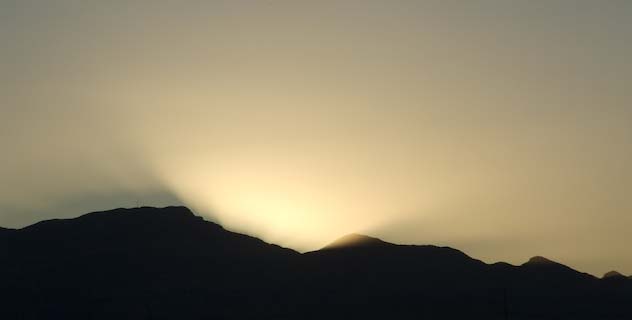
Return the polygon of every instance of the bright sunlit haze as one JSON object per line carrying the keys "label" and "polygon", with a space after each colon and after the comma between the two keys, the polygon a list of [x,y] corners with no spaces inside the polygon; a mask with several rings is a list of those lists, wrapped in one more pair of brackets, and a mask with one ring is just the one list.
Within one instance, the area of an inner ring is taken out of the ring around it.
{"label": "bright sunlit haze", "polygon": [[628,252],[632,237],[632,169],[632,62],[632,2],[575,0],[546,2],[524,1],[250,1],[0,1],[0,182],[0,226],[19,228],[43,219],[67,217],[117,207],[184,205],[227,228],[302,251],[318,249],[348,233],[361,233],[397,243],[447,245],[489,262],[504,261],[520,264],[537,255],[552,257],[576,269],[600,275],[613,269],[632,275],[632,257]]}

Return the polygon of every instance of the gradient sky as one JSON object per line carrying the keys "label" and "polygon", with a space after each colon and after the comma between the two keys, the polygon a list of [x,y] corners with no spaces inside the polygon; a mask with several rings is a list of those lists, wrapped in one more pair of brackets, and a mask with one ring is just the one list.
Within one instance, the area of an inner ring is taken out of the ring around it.
{"label": "gradient sky", "polygon": [[504,261],[519,263],[540,254],[596,275],[614,269],[632,275],[632,169],[632,0],[482,1],[321,1],[272,0],[250,1],[59,1],[0,0],[0,226],[21,227],[42,219],[76,216],[85,212],[124,206],[184,204],[226,227],[300,250],[313,250],[350,232],[366,233],[397,243],[451,245],[487,262]]}

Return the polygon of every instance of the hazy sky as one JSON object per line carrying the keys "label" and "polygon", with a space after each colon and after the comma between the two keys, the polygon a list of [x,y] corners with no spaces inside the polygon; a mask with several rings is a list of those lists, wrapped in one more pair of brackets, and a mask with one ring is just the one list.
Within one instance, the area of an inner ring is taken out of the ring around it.
{"label": "hazy sky", "polygon": [[56,1],[0,0],[0,226],[21,227],[45,218],[71,217],[90,211],[124,206],[184,204],[231,229],[301,250],[313,250],[350,232],[367,233],[394,242],[453,246],[483,260],[521,263],[535,255],[543,255],[598,275],[613,269],[632,275],[632,61],[632,0],[500,1],[322,1],[273,0],[247,1]]}

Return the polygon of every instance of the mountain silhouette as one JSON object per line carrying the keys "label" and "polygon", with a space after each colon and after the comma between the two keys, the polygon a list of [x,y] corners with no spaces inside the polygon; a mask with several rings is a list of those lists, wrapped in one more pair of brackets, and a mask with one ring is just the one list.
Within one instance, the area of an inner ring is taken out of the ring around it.
{"label": "mountain silhouette", "polygon": [[617,271],[610,271],[606,273],[605,273],[603,277],[601,277],[605,279],[608,278],[626,278],[626,277]]}
{"label": "mountain silhouette", "polygon": [[354,234],[340,238],[322,249],[302,254],[249,236],[228,231],[195,215],[185,207],[150,208],[144,207],[91,213],[72,219],[43,221],[21,229],[0,229],[0,319],[628,319],[632,318],[632,280],[617,273],[600,279],[542,257],[534,257],[520,267],[504,263],[487,264],[452,248],[427,245],[398,245],[367,236]]}
{"label": "mountain silhouette", "polygon": [[342,237],[323,248],[320,250],[344,249],[348,248],[369,247],[390,246],[394,245],[393,244],[385,242],[380,239],[358,234],[350,234]]}
{"label": "mountain silhouette", "polygon": [[522,265],[533,266],[543,266],[562,265],[549,259],[541,256],[535,256],[531,258],[525,263]]}

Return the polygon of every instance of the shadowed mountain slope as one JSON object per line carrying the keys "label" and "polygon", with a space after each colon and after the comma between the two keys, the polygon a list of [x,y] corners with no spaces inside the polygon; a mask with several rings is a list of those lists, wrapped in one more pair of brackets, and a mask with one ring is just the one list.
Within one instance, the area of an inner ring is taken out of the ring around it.
{"label": "shadowed mountain slope", "polygon": [[621,276],[598,279],[542,257],[534,257],[521,266],[499,263],[488,265],[452,248],[431,246],[399,245],[357,234],[348,235],[317,251],[302,254],[244,235],[227,231],[217,224],[202,220],[185,207],[151,208],[144,207],[91,213],[74,219],[44,221],[19,230],[0,229],[0,271],[3,277],[0,289],[0,318],[7,319],[348,319],[507,319],[621,319],[632,318],[632,281]]}

